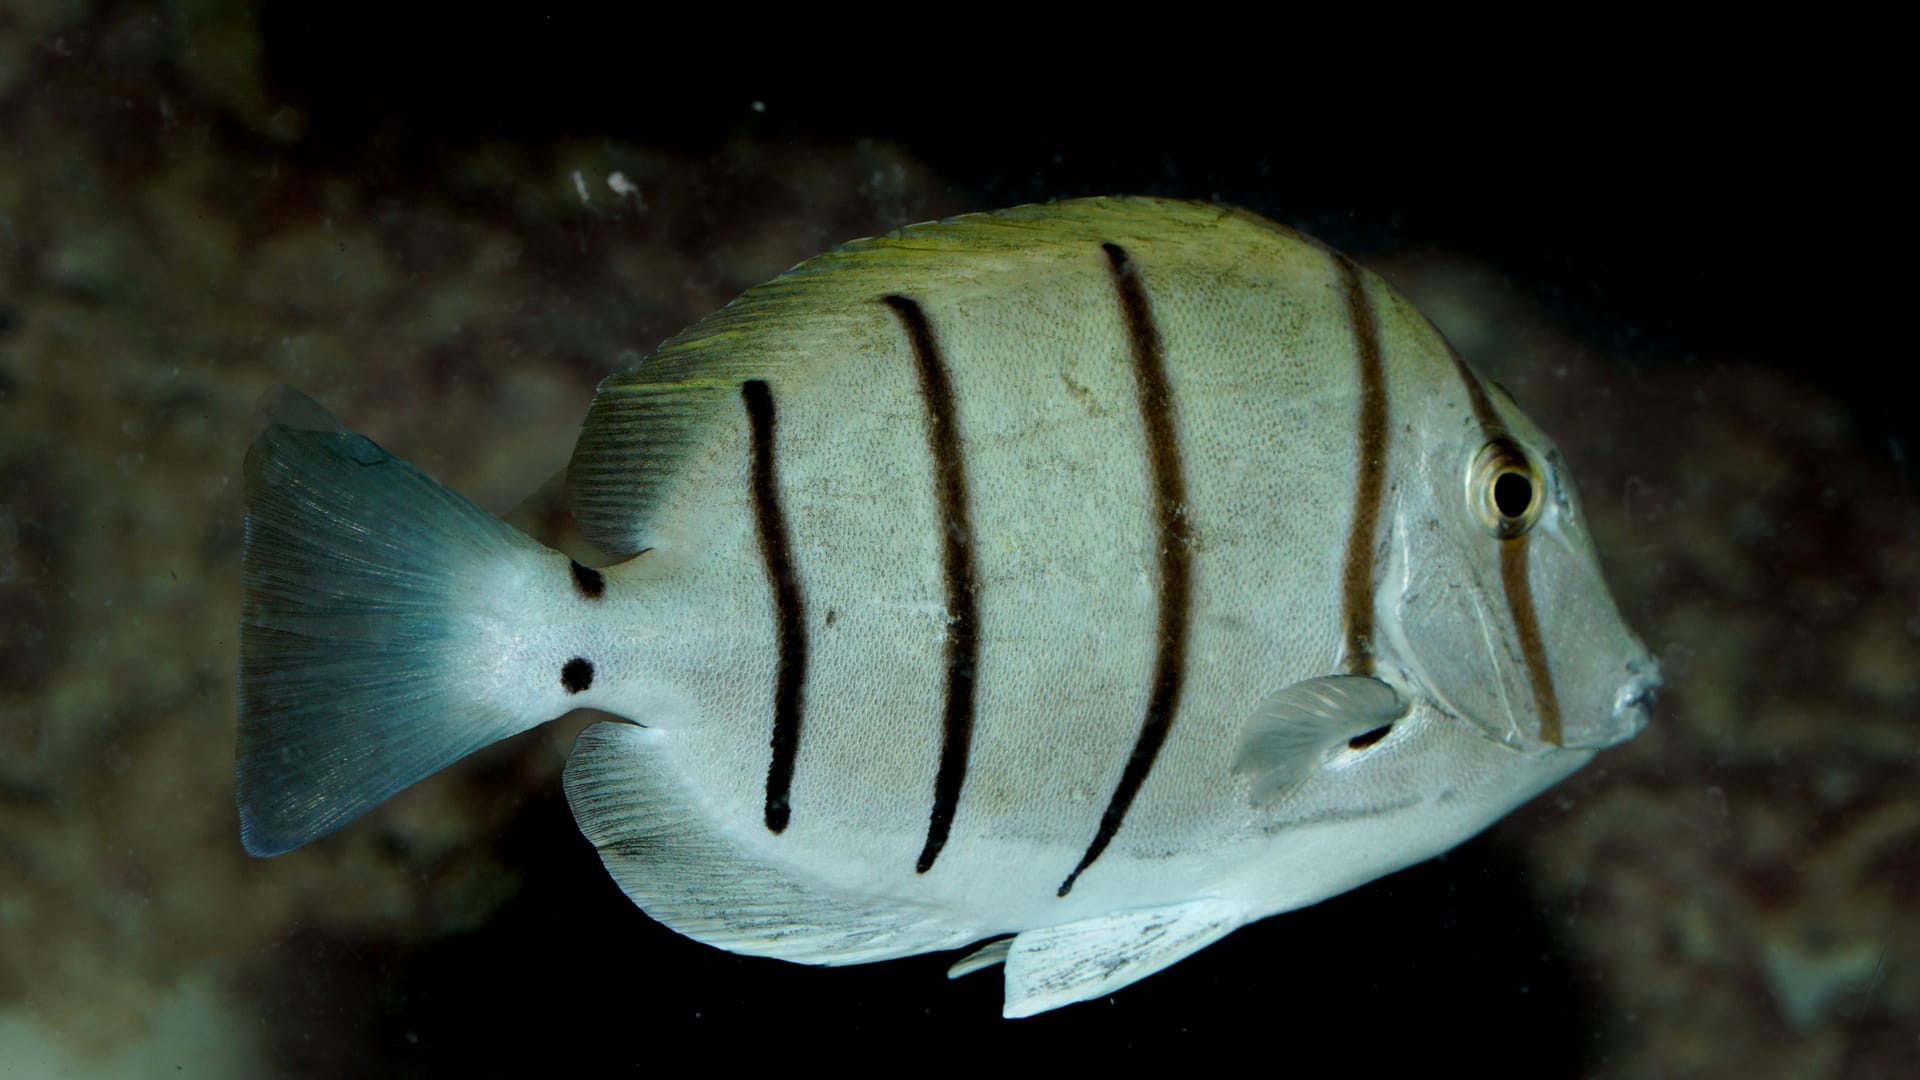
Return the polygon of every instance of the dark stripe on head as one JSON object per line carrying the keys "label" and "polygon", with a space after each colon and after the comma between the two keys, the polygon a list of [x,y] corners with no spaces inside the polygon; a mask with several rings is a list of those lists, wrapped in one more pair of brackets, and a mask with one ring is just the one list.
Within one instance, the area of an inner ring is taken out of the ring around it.
{"label": "dark stripe on head", "polygon": [[1487,442],[1510,440],[1509,432],[1503,420],[1499,416],[1478,377],[1459,355],[1449,346],[1448,351],[1457,372],[1467,391],[1470,408]]}
{"label": "dark stripe on head", "polygon": [[[1537,611],[1532,598],[1529,571],[1529,536],[1524,533],[1500,540],[1501,579],[1509,611],[1519,641],[1540,720],[1542,741],[1552,745],[1563,744],[1563,720],[1544,645]],[[1448,350],[1466,391],[1472,411],[1486,442],[1512,442],[1506,423],[1501,420],[1479,378],[1457,353]]]}
{"label": "dark stripe on head", "polygon": [[1536,609],[1532,600],[1528,567],[1529,537],[1522,535],[1500,541],[1501,577],[1510,612],[1518,635],[1532,690],[1540,715],[1542,741],[1555,746],[1563,744],[1563,723],[1556,692],[1547,662]]}
{"label": "dark stripe on head", "polygon": [[783,831],[790,819],[790,791],[801,730],[807,662],[807,645],[804,598],[792,563],[791,542],[780,501],[776,469],[776,410],[767,382],[755,380],[743,383],[741,393],[751,424],[752,461],[750,483],[758,540],[773,602],[777,647],[775,702],[764,816],[767,828],[776,833]]}
{"label": "dark stripe on head", "polygon": [[1101,855],[1118,831],[1130,807],[1149,774],[1177,712],[1183,684],[1191,599],[1191,539],[1174,403],[1165,368],[1162,343],[1141,277],[1124,248],[1110,243],[1103,246],[1130,341],[1138,404],[1144,429],[1147,463],[1154,489],[1153,508],[1159,557],[1157,651],[1149,701],[1137,740],[1093,840],[1080,861],[1059,888],[1057,896],[1067,896],[1078,877]]}
{"label": "dark stripe on head", "polygon": [[1374,670],[1374,607],[1377,530],[1383,497],[1390,439],[1386,385],[1376,312],[1359,272],[1344,256],[1331,256],[1352,333],[1357,361],[1359,400],[1353,509],[1342,576],[1342,605],[1345,634],[1345,661],[1350,674],[1371,675]]}
{"label": "dark stripe on head", "polygon": [[977,584],[968,486],[951,382],[931,326],[919,304],[905,296],[891,295],[882,299],[900,321],[912,347],[927,417],[928,437],[943,536],[942,563],[948,622],[946,629],[946,685],[942,747],[927,838],[915,867],[923,874],[931,868],[947,840],[966,776],[974,715],[978,649]]}

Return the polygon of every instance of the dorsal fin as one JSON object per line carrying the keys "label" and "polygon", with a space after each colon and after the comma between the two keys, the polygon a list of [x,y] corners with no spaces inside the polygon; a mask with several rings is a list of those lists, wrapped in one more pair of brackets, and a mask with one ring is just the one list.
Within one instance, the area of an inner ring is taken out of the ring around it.
{"label": "dorsal fin", "polygon": [[864,350],[897,347],[897,334],[880,302],[887,295],[959,294],[1017,286],[1017,279],[1069,259],[1100,259],[1100,244],[1150,245],[1165,253],[1186,249],[1230,264],[1235,248],[1274,255],[1307,251],[1311,241],[1248,212],[1206,203],[1142,198],[1093,198],[1029,206],[926,223],[848,244],[813,259],[746,293],[600,384],[569,469],[569,504],[589,539],[615,557],[631,555],[647,545],[645,531],[679,463],[724,410],[736,408],[740,384],[753,378],[777,382],[807,363],[829,363]]}

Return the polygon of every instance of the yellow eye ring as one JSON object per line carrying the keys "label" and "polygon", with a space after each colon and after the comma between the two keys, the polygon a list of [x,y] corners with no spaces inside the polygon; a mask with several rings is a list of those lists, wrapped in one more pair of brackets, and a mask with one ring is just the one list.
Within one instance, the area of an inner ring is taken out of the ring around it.
{"label": "yellow eye ring", "polygon": [[1483,524],[1499,538],[1508,539],[1525,533],[1536,523],[1544,505],[1545,486],[1541,474],[1521,448],[1509,440],[1496,439],[1482,448],[1475,458],[1467,478],[1467,499]]}

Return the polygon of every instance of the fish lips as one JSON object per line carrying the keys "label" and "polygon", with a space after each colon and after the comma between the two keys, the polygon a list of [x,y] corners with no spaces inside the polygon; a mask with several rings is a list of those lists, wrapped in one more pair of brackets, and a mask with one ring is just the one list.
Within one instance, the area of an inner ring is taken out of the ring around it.
{"label": "fish lips", "polygon": [[1604,748],[1631,739],[1648,725],[1651,708],[1663,683],[1659,664],[1650,656],[1644,656],[1628,664],[1630,678],[1617,690],[1610,724],[1606,725],[1607,740],[1594,744],[1594,748]]}

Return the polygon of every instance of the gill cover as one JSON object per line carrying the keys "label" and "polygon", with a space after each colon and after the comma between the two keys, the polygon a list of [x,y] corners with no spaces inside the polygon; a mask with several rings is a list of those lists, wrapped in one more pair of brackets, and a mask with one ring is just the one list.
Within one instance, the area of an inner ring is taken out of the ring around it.
{"label": "gill cover", "polygon": [[1615,609],[1558,452],[1497,386],[1487,391],[1461,363],[1471,422],[1435,426],[1438,436],[1424,443],[1414,485],[1397,507],[1380,618],[1391,649],[1440,708],[1477,725],[1486,735],[1514,748],[1599,749],[1628,739],[1646,723],[1644,702],[1658,682],[1657,667]]}

